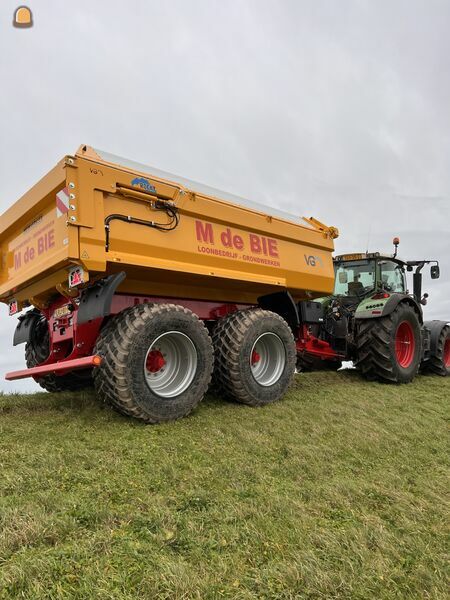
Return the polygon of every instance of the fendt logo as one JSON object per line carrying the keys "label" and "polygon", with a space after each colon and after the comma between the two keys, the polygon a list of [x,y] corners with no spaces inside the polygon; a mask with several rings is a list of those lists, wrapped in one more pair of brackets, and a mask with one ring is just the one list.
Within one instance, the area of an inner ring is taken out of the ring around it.
{"label": "fendt logo", "polygon": [[308,255],[304,254],[305,261],[308,266],[315,267],[319,265],[323,267],[323,262],[321,257],[320,256]]}

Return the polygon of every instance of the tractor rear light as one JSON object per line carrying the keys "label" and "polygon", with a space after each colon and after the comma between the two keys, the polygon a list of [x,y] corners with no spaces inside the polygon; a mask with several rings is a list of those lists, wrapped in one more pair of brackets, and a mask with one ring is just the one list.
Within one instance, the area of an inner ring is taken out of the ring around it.
{"label": "tractor rear light", "polygon": [[382,299],[388,299],[390,296],[390,294],[386,292],[379,292],[372,296],[371,298],[375,300]]}
{"label": "tractor rear light", "polygon": [[12,300],[9,304],[9,316],[13,316],[17,314],[19,312],[19,308],[17,300]]}

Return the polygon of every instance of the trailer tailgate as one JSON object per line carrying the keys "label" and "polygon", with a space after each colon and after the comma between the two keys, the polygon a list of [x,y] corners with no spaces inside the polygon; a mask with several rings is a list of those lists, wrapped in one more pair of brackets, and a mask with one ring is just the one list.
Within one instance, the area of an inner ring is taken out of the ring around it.
{"label": "trailer tailgate", "polygon": [[76,258],[78,254],[77,228],[67,228],[67,222],[69,207],[69,191],[66,185],[65,160],[59,163],[8,210],[0,218],[0,299],[7,300],[14,298],[21,300],[31,297],[30,289],[36,281],[41,281],[68,265],[69,258]]}

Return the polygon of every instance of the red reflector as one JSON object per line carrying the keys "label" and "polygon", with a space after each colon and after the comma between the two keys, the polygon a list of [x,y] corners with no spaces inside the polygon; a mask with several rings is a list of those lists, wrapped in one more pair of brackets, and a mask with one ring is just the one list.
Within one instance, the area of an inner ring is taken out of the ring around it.
{"label": "red reflector", "polygon": [[15,300],[14,300],[9,303],[9,316],[13,316],[19,312],[18,302]]}
{"label": "red reflector", "polygon": [[83,268],[79,266],[75,266],[70,270],[69,275],[69,287],[72,288],[82,284],[85,283],[85,274]]}
{"label": "red reflector", "polygon": [[376,310],[377,311],[372,311],[372,314],[382,314],[382,311]]}

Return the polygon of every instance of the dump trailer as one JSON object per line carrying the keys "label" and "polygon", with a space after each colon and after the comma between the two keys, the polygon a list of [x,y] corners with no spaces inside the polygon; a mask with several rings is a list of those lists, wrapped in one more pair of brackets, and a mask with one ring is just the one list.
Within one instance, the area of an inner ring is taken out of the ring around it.
{"label": "dump trailer", "polygon": [[179,418],[189,413],[200,402],[211,383],[224,396],[249,405],[262,405],[282,398],[295,372],[297,350],[302,348],[302,304],[332,292],[334,283],[332,252],[337,230],[311,218],[304,220],[213,189],[82,145],[74,155],[67,155],[0,218],[0,301],[9,305],[9,315],[19,317],[13,344],[25,344],[26,369],[6,374],[8,381],[32,376],[47,391],[75,390],[94,385],[99,396],[124,414],[152,423]]}

